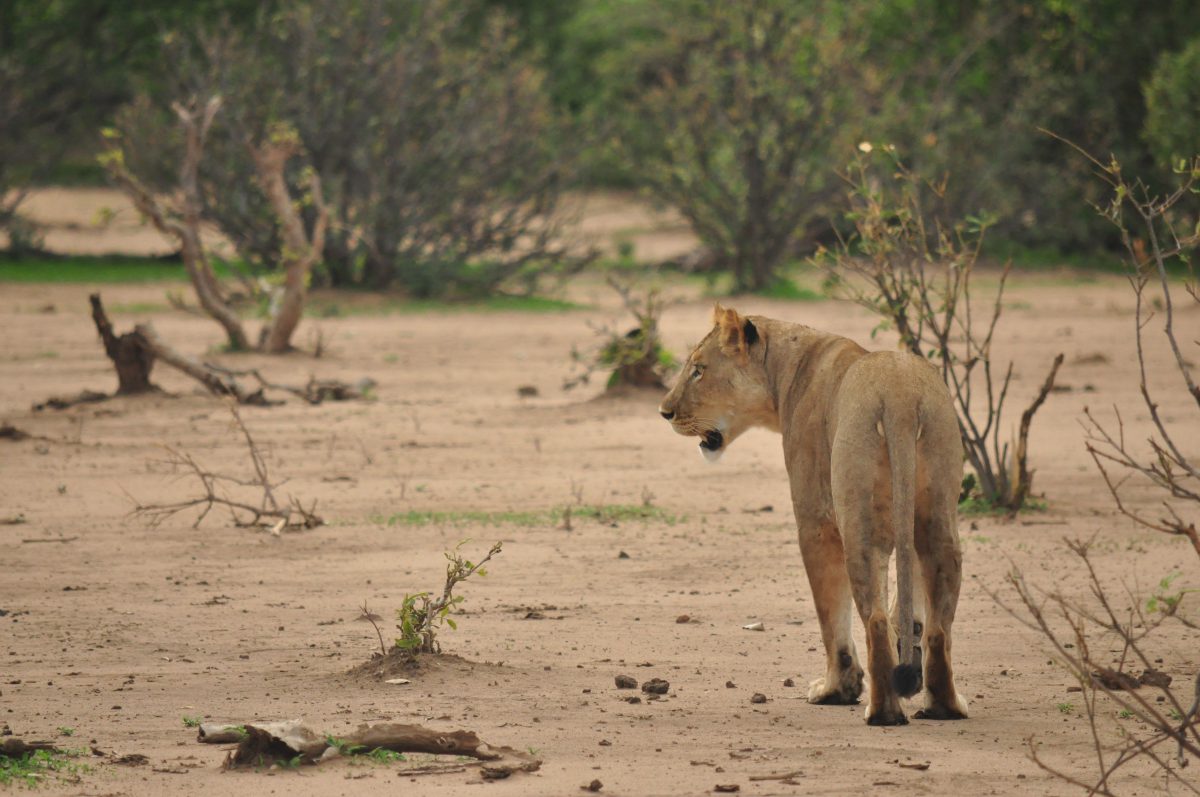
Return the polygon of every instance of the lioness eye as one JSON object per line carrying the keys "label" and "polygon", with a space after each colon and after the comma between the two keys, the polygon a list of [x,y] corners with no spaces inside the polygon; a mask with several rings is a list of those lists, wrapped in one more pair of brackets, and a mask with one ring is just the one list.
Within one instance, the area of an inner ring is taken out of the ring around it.
{"label": "lioness eye", "polygon": [[691,378],[695,380],[699,379],[702,374],[702,366],[695,366],[692,371]]}

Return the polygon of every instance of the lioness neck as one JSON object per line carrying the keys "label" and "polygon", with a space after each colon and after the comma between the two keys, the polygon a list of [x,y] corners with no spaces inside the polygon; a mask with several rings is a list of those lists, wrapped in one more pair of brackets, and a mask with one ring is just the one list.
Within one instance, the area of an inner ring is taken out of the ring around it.
{"label": "lioness neck", "polygon": [[777,428],[786,435],[789,424],[798,417],[805,417],[831,399],[850,364],[867,353],[863,347],[845,337],[820,331],[804,325],[764,318],[751,317],[767,345],[764,363],[768,387],[779,413]]}

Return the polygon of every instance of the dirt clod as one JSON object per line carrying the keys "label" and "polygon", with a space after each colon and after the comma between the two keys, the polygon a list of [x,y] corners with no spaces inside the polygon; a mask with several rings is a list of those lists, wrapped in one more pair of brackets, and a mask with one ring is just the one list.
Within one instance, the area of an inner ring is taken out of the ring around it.
{"label": "dirt clod", "polygon": [[582,791],[599,792],[603,787],[602,782],[598,779],[594,779],[588,784],[580,787]]}
{"label": "dirt clod", "polygon": [[1138,680],[1141,685],[1161,688],[1165,688],[1169,687],[1173,680],[1171,675],[1152,669],[1148,669],[1139,676]]}
{"label": "dirt clod", "polygon": [[782,685],[787,688],[791,688],[795,686],[795,683],[793,679],[789,677],[784,680]]}
{"label": "dirt clod", "polygon": [[636,679],[627,675],[622,674],[615,677],[615,684],[618,689],[635,689],[638,687],[638,683]]}
{"label": "dirt clod", "polygon": [[641,688],[643,692],[650,694],[666,694],[669,690],[670,686],[668,681],[658,678],[653,678],[643,683]]}
{"label": "dirt clod", "polygon": [[767,702],[767,697],[762,693],[754,693],[749,701],[753,704],[763,704]]}
{"label": "dirt clod", "polygon": [[691,621],[690,616],[686,614],[682,614],[677,617],[675,621],[678,624],[685,624]]}
{"label": "dirt clod", "polygon": [[740,784],[718,784],[714,786],[713,791],[717,793],[735,793],[740,791]]}

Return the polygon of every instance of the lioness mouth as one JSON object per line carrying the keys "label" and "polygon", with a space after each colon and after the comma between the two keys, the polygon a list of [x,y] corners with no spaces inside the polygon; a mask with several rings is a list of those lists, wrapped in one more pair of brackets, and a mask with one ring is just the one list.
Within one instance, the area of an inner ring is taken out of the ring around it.
{"label": "lioness mouth", "polygon": [[724,442],[722,433],[717,430],[711,430],[705,433],[704,438],[699,445],[701,449],[714,452],[719,451],[723,446]]}

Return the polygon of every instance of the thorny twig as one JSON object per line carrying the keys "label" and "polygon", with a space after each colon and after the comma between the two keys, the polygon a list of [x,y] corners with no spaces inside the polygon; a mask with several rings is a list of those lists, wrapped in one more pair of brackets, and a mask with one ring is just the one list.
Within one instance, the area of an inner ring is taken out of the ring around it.
{"label": "thorny twig", "polygon": [[[1096,174],[1113,190],[1110,202],[1095,209],[1116,226],[1125,249],[1130,283],[1135,299],[1134,331],[1139,374],[1139,394],[1158,435],[1149,437],[1150,456],[1133,452],[1127,442],[1121,413],[1115,407],[1116,431],[1104,425],[1086,408],[1087,449],[1100,472],[1120,511],[1140,525],[1158,532],[1186,537],[1200,557],[1200,536],[1194,520],[1185,520],[1173,506],[1164,501],[1165,515],[1154,519],[1128,506],[1119,493],[1126,479],[1113,479],[1105,463],[1135,474],[1169,494],[1172,499],[1194,506],[1200,505],[1200,464],[1184,453],[1167,424],[1148,383],[1146,328],[1161,307],[1162,333],[1185,390],[1200,409],[1200,390],[1189,362],[1181,350],[1175,328],[1176,310],[1167,264],[1176,262],[1188,265],[1183,289],[1200,309],[1196,278],[1189,255],[1200,248],[1200,228],[1181,235],[1176,227],[1186,215],[1180,206],[1200,188],[1200,155],[1175,169],[1180,178],[1176,189],[1165,195],[1154,194],[1141,180],[1126,180],[1115,158],[1104,164],[1081,148],[1048,131],[1042,131],[1073,148],[1094,166]],[[1156,286],[1153,299],[1146,297],[1149,287]]]}
{"label": "thorny twig", "polygon": [[[169,504],[144,504],[137,502],[131,514],[147,519],[151,526],[157,526],[168,518],[191,508],[202,507],[192,527],[196,529],[214,507],[224,507],[229,510],[234,525],[241,527],[269,527],[275,535],[286,528],[314,528],[325,523],[315,512],[316,499],[306,508],[298,498],[290,496],[282,503],[274,493],[284,482],[272,482],[266,460],[240,415],[236,403],[230,402],[229,407],[234,424],[246,443],[255,474],[249,480],[210,471],[200,465],[190,453],[166,446],[167,463],[175,468],[182,468],[194,475],[201,484],[204,492],[202,496]],[[257,504],[231,497],[231,487],[255,489],[261,493]]]}
{"label": "thorny twig", "polygon": [[[1151,760],[1167,779],[1191,793],[1200,794],[1200,789],[1177,772],[1200,754],[1200,726],[1197,722],[1197,710],[1200,705],[1200,673],[1196,677],[1194,703],[1186,712],[1178,696],[1162,681],[1135,678],[1124,670],[1129,661],[1137,661],[1146,672],[1155,670],[1153,661],[1142,647],[1145,638],[1172,615],[1147,617],[1133,593],[1128,593],[1129,609],[1120,611],[1113,603],[1090,558],[1091,541],[1069,540],[1066,545],[1087,571],[1090,590],[1100,611],[1094,610],[1057,592],[1035,593],[1018,570],[1008,576],[1025,612],[1014,610],[993,593],[993,599],[1020,622],[1049,641],[1057,659],[1080,684],[1099,773],[1094,782],[1056,769],[1041,759],[1033,739],[1029,740],[1030,754],[1037,766],[1065,781],[1087,790],[1089,794],[1114,795],[1111,777],[1138,756]],[[1103,697],[1151,729],[1149,736],[1138,736],[1126,731],[1117,745],[1105,745],[1097,721],[1101,715],[1098,698]],[[1097,633],[1120,644],[1120,657],[1115,663],[1103,660],[1097,650],[1109,650],[1109,645],[1095,645],[1092,636]],[[1143,683],[1159,691],[1155,699],[1147,698],[1135,690]],[[1177,751],[1173,759],[1160,753],[1159,746],[1174,741]],[[1178,725],[1157,706],[1160,700],[1179,718]],[[1057,627],[1057,619],[1065,622],[1069,630],[1065,638]]]}

